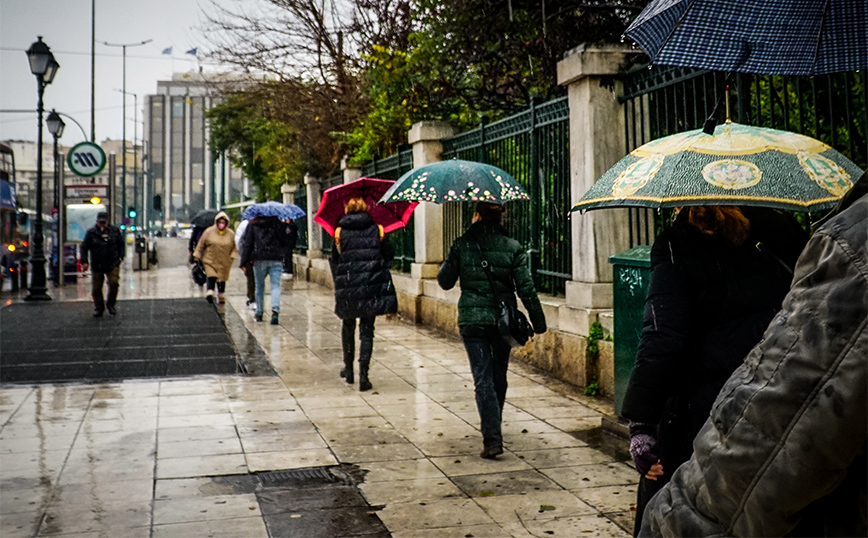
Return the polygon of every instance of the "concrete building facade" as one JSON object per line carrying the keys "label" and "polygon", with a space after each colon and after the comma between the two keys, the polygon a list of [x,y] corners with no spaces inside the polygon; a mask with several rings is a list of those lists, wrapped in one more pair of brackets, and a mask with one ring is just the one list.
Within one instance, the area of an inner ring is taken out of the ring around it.
{"label": "concrete building facade", "polygon": [[221,100],[223,92],[244,83],[236,77],[195,73],[176,73],[170,81],[157,81],[157,93],[144,97],[144,131],[145,169],[144,192],[146,203],[143,213],[148,226],[152,229],[173,222],[185,223],[201,209],[217,208],[248,199],[255,195],[249,182],[238,169],[230,165],[225,156],[213,154],[208,147],[209,129],[206,112]]}

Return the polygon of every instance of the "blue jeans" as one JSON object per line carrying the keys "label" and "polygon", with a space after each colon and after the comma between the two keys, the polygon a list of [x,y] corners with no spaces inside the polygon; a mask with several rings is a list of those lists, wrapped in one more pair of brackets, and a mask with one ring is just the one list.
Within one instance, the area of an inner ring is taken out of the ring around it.
{"label": "blue jeans", "polygon": [[474,381],[476,402],[480,419],[484,448],[502,447],[501,421],[507,388],[507,372],[511,346],[498,334],[496,327],[473,327],[462,327],[460,331],[468,356]]}
{"label": "blue jeans", "polygon": [[271,306],[272,312],[280,312],[281,286],[281,275],[283,271],[283,262],[276,260],[253,261],[253,267],[255,282],[256,309],[255,314],[262,317],[264,304],[265,277],[269,276],[271,287]]}

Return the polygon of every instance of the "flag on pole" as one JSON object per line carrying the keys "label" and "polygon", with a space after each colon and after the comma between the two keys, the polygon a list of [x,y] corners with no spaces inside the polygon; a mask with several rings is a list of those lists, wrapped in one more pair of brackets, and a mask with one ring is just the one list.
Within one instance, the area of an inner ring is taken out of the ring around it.
{"label": "flag on pole", "polygon": [[196,56],[197,54],[197,48],[193,48],[185,52],[185,54],[188,54]]}
{"label": "flag on pole", "polygon": [[171,55],[173,48],[171,46],[164,49],[163,48],[162,54],[167,55]]}

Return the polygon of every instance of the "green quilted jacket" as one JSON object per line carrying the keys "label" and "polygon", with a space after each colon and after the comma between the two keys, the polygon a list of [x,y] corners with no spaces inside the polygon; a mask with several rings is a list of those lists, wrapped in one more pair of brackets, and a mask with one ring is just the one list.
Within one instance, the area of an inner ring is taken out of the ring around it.
{"label": "green quilted jacket", "polygon": [[461,294],[458,305],[458,326],[494,326],[500,309],[496,294],[492,289],[490,281],[481,263],[482,259],[476,245],[471,238],[475,238],[489,264],[499,294],[504,300],[515,304],[517,293],[529,315],[529,319],[536,333],[546,332],[546,321],[532,279],[527,255],[519,242],[509,237],[501,226],[491,223],[479,222],[473,224],[468,231],[454,242],[438,273],[438,281],[441,288],[449,290],[460,280]]}

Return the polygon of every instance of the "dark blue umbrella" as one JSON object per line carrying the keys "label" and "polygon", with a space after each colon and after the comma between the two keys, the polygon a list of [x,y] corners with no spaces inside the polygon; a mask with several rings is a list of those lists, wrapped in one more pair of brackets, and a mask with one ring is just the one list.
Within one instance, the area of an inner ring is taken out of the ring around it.
{"label": "dark blue umbrella", "polygon": [[862,70],[868,68],[868,1],[858,0],[652,0],[624,33],[646,52],[654,64],[680,66],[730,72],[803,76]]}
{"label": "dark blue umbrella", "polygon": [[305,211],[296,205],[290,204],[285,204],[273,201],[254,204],[246,208],[242,214],[242,219],[248,220],[256,217],[273,216],[283,220],[292,220],[300,218],[306,215]]}

